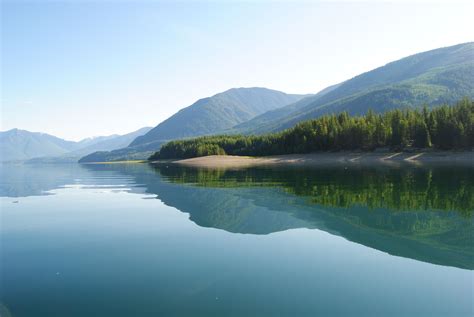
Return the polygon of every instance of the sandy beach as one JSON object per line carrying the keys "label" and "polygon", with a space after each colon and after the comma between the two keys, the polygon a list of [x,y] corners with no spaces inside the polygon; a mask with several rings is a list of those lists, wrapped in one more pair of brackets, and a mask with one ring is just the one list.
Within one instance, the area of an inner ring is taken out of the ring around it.
{"label": "sandy beach", "polygon": [[307,154],[300,154],[260,157],[236,156],[209,156],[178,160],[156,161],[151,163],[166,163],[177,164],[187,166],[211,168],[238,168],[256,166],[291,165],[292,166],[316,166],[340,164],[343,165],[371,165],[375,164],[390,165],[400,165],[405,164],[412,165],[433,164],[431,163],[474,165],[474,152],[470,151],[462,152],[434,151],[432,152],[420,152],[416,153],[396,152],[383,153],[371,152],[362,152],[358,153],[352,152],[323,153]]}

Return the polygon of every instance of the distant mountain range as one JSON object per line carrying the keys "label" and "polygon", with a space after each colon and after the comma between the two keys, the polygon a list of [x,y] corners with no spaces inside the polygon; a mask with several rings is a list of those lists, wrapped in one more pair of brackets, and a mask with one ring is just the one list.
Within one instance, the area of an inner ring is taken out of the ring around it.
{"label": "distant mountain range", "polygon": [[0,161],[21,161],[50,162],[77,162],[80,157],[99,150],[108,151],[128,146],[135,138],[148,132],[152,128],[146,127],[125,135],[119,135],[103,136],[85,139],[78,142],[68,141],[62,139],[45,133],[33,132],[17,129],[0,132]]}
{"label": "distant mountain range", "polygon": [[77,142],[67,141],[48,134],[43,133],[31,132],[17,129],[13,129],[5,132],[0,132],[0,149],[1,161],[22,160],[43,156],[58,156],[74,150],[77,148]]}

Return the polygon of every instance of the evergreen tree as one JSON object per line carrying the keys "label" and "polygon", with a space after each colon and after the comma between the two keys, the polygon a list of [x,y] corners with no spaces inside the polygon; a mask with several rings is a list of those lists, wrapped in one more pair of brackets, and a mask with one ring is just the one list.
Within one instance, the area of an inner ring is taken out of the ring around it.
{"label": "evergreen tree", "polygon": [[192,139],[172,141],[162,146],[150,159],[185,158],[210,155],[243,155],[258,156],[316,152],[321,151],[354,150],[363,150],[368,151],[380,147],[388,146],[395,150],[400,150],[412,146],[418,148],[426,148],[433,147],[446,150],[453,149],[472,149],[474,145],[474,102],[468,99],[463,99],[453,107],[443,106],[430,110],[425,107],[420,110],[395,110],[376,115],[372,110],[364,116],[357,116],[351,117],[345,112],[299,123],[294,127],[281,132],[264,135],[253,136],[231,135],[208,136]]}

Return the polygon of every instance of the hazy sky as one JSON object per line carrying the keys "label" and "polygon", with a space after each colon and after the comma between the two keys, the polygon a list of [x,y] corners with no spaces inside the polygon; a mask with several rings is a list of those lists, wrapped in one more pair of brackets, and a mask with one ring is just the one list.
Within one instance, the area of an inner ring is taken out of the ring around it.
{"label": "hazy sky", "polygon": [[19,128],[50,133],[65,138],[75,140],[90,136],[129,132],[144,126],[154,126],[180,109],[201,98],[235,87],[266,87],[292,93],[311,93],[402,57],[426,50],[474,40],[472,16],[474,1],[459,3],[422,3],[339,2],[274,3],[269,1],[253,2],[182,2],[178,3],[158,1],[37,1],[31,2],[2,0],[1,33],[2,90],[1,129]]}

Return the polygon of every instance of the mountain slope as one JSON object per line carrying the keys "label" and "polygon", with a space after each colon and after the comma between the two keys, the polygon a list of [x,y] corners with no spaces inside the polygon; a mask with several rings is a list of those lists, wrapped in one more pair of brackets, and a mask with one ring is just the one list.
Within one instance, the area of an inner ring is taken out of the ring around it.
{"label": "mountain slope", "polygon": [[108,151],[124,147],[130,144],[135,138],[148,132],[152,128],[146,127],[124,135],[119,135],[103,136],[85,139],[78,142],[68,141],[43,133],[30,132],[25,130],[14,129],[0,133],[0,161],[17,161],[40,162],[77,162],[80,157],[99,150]]}
{"label": "mountain slope", "polygon": [[98,151],[110,151],[126,147],[133,141],[138,137],[142,136],[147,133],[153,128],[149,127],[145,127],[127,134],[121,135],[116,135],[115,137],[101,141],[85,147],[79,149],[70,153],[77,156],[81,156],[89,154]]}
{"label": "mountain slope", "polygon": [[144,136],[138,138],[130,144],[133,146],[141,145],[152,142],[182,138],[216,133],[232,127],[267,111],[276,109],[297,101],[304,96],[298,95],[291,95],[281,92],[264,88],[234,88],[215,95],[211,97],[200,99],[192,105],[181,110],[177,113],[161,123]]}
{"label": "mountain slope", "polygon": [[288,104],[294,103],[306,95],[294,95],[264,88],[234,88],[210,97],[201,99],[190,106],[183,109],[158,125],[146,134],[135,139],[128,147],[108,152],[103,151],[90,154],[81,158],[80,162],[90,162],[137,159],[145,159],[159,149],[162,144],[170,140],[219,133],[228,130],[236,125],[268,111],[280,108]]}
{"label": "mountain slope", "polygon": [[95,144],[114,139],[120,136],[121,135],[115,134],[111,135],[105,136],[100,136],[90,137],[83,139],[77,142],[77,144],[76,144],[78,149],[92,146]]}
{"label": "mountain slope", "polygon": [[314,95],[309,95],[292,104],[273,110],[268,111],[252,119],[237,125],[228,132],[251,131],[255,127],[265,125],[281,118],[284,118],[290,115],[294,112],[305,107],[340,86],[342,84],[337,84],[328,87],[322,90]]}
{"label": "mountain slope", "polygon": [[4,131],[5,132],[0,132],[0,161],[23,160],[28,159],[33,157],[62,155],[63,154],[76,149],[76,142],[64,140],[48,134],[15,129]]}
{"label": "mountain slope", "polygon": [[465,43],[458,45],[432,50],[407,57],[362,74],[346,81],[325,94],[304,99],[297,103],[283,107],[276,112],[263,114],[246,123],[236,127],[235,132],[240,133],[260,133],[278,131],[292,126],[301,121],[318,117],[325,114],[346,111],[354,115],[364,114],[370,109],[380,113],[394,108],[415,107],[425,104],[432,106],[447,103],[453,103],[464,97],[474,97],[474,43]]}

